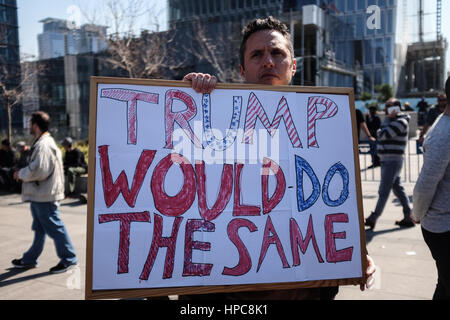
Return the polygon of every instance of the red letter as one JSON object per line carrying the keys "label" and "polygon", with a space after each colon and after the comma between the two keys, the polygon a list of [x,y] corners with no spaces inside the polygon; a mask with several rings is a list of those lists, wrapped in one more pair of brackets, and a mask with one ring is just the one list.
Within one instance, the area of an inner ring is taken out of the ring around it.
{"label": "red letter", "polygon": [[284,96],[280,101],[274,117],[271,123],[270,123],[267,115],[262,105],[254,93],[252,92],[249,97],[249,99],[246,116],[244,132],[244,141],[242,142],[253,144],[253,134],[255,127],[257,118],[259,118],[264,126],[272,137],[273,137],[280,124],[281,118],[283,118],[287,132],[293,147],[296,148],[303,148],[297,131],[293,122],[289,107]]}
{"label": "red letter", "polygon": [[[265,228],[263,242],[257,269],[257,273],[258,272],[263,261],[268,248],[270,244],[275,244],[277,248],[278,253],[282,261],[283,268],[289,268],[289,265],[285,256],[283,248],[280,240],[272,223],[270,216],[268,217]],[[272,234],[272,236],[269,235]]]}
{"label": "red letter", "polygon": [[252,264],[250,256],[247,249],[239,237],[238,232],[239,228],[246,227],[252,232],[258,231],[256,225],[252,222],[248,220],[244,219],[234,219],[228,224],[227,231],[229,238],[237,248],[239,255],[239,262],[235,267],[231,268],[225,267],[222,273],[223,275],[238,276],[246,274],[251,268]]}
{"label": "red letter", "polygon": [[[196,185],[195,184],[195,175],[193,167],[187,159],[181,155],[174,153],[167,156],[159,162],[154,171],[151,181],[151,188],[154,199],[155,206],[158,211],[165,215],[174,217],[184,214],[191,206],[195,198]],[[179,164],[184,176],[184,182],[183,187],[177,195],[172,197],[167,195],[167,194],[164,190],[164,182],[167,172],[174,163]]]}
{"label": "red letter", "polygon": [[312,216],[310,216],[307,229],[307,233],[304,241],[301,232],[295,219],[291,218],[290,221],[290,229],[291,247],[293,258],[293,266],[297,266],[301,264],[298,249],[298,246],[304,255],[305,253],[311,240],[312,240],[315,252],[318,259],[319,263],[323,263],[324,262],[321,256],[317,243],[314,231],[313,226]]}
{"label": "red letter", "polygon": [[108,98],[124,102],[127,102],[127,122],[128,126],[127,143],[130,144],[136,144],[137,140],[137,100],[142,101],[154,104],[158,104],[159,99],[159,95],[157,94],[126,89],[102,89],[101,94],[101,98]]}
{"label": "red letter", "polygon": [[[331,100],[327,98],[323,97],[310,97],[308,101],[308,147],[314,147],[319,148],[316,138],[316,121],[325,119],[333,117],[337,114],[338,108],[336,104]],[[322,105],[325,109],[322,111],[318,111],[317,105]]]}
{"label": "red letter", "polygon": [[342,239],[346,238],[346,232],[333,233],[333,223],[338,222],[344,223],[348,223],[348,215],[343,213],[339,214],[333,214],[325,216],[325,222],[326,244],[326,256],[327,262],[338,263],[336,262],[350,261],[352,256],[353,246],[348,248],[336,251],[335,238]]}
{"label": "red letter", "polygon": [[232,165],[228,164],[224,164],[221,180],[221,184],[218,196],[216,201],[212,209],[208,209],[206,197],[206,186],[205,165],[204,161],[199,162],[201,163],[196,163],[195,165],[197,177],[198,193],[198,203],[200,215],[207,221],[211,221],[215,219],[222,213],[230,199],[231,196],[233,179]]}
{"label": "red letter", "polygon": [[188,220],[186,224],[185,239],[185,252],[184,261],[183,276],[208,276],[210,275],[213,264],[192,263],[192,253],[193,249],[205,251],[210,251],[211,245],[209,242],[193,241],[193,234],[195,231],[214,232],[215,230],[215,225],[210,222],[197,219],[192,220]]}
{"label": "red letter", "polygon": [[162,233],[163,225],[162,227],[163,219],[160,215],[154,214],[154,226],[153,237],[151,247],[145,264],[140,277],[141,280],[147,280],[151,271],[160,247],[167,247],[165,262],[164,268],[163,279],[171,278],[174,266],[174,260],[176,243],[179,227],[183,219],[182,217],[176,217],[173,224],[172,233],[170,237],[162,237]]}
{"label": "red letter", "polygon": [[[177,90],[168,90],[166,93],[165,115],[166,119],[166,144],[165,148],[173,149],[173,140],[172,142],[175,121],[177,122],[184,131],[198,148],[202,148],[202,144],[195,135],[190,125],[189,126],[189,121],[195,117],[197,110],[194,100],[187,94],[181,91]],[[178,99],[184,102],[188,109],[181,112],[173,112],[172,107],[173,99]]]}
{"label": "red letter", "polygon": [[130,213],[108,214],[103,214],[99,215],[99,224],[115,221],[120,221],[120,237],[118,259],[118,273],[128,273],[129,256],[130,234],[130,226],[131,222],[150,222],[150,215],[148,211],[138,213]]}
{"label": "red letter", "polygon": [[[264,157],[264,160],[261,179],[262,179],[262,191],[263,213],[266,214],[271,212],[282,199],[284,195],[285,191],[286,185],[284,174],[279,165],[270,159]],[[268,188],[269,168],[276,174],[277,184],[275,191],[271,198],[269,198],[268,193]]]}
{"label": "red letter", "polygon": [[107,207],[111,207],[116,200],[120,192],[121,192],[125,200],[130,207],[134,207],[135,205],[136,199],[141,187],[146,174],[154,158],[156,151],[152,150],[144,150],[141,155],[138,161],[133,180],[131,191],[129,190],[127,177],[125,172],[123,170],[113,185],[109,162],[108,149],[109,146],[99,146],[100,162],[105,202]]}
{"label": "red letter", "polygon": [[235,167],[235,180],[234,201],[233,216],[256,216],[260,214],[260,208],[259,206],[255,206],[243,205],[240,203],[241,194],[240,189],[241,191],[240,183],[241,171],[244,165],[236,162]]}

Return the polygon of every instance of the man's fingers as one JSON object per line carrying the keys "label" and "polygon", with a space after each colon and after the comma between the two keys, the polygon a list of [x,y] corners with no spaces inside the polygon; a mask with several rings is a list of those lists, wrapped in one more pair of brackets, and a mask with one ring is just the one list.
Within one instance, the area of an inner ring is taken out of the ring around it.
{"label": "man's fingers", "polygon": [[217,83],[217,80],[215,76],[212,76],[208,74],[198,73],[190,73],[183,78],[184,81],[191,81],[192,86],[193,90],[194,90],[199,93],[210,93],[215,87]]}

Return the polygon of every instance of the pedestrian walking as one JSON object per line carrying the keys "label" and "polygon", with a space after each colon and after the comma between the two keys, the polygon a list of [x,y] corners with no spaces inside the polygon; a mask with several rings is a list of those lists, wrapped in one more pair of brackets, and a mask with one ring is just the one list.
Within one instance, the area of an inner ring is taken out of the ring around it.
{"label": "pedestrian walking", "polygon": [[30,203],[31,213],[33,218],[32,229],[34,233],[34,239],[30,248],[23,254],[22,258],[11,260],[15,268],[32,268],[37,266],[38,259],[43,250],[46,234],[54,240],[57,254],[60,260],[58,264],[50,269],[51,274],[65,272],[77,263],[77,256],[64,224],[59,215],[59,201],[64,199],[64,181],[62,157],[61,152],[48,131],[50,124],[50,117],[44,112],[39,111],[31,114],[30,127],[30,132],[35,138],[31,151],[30,161],[28,165],[14,173],[14,178],[22,181],[22,200]]}
{"label": "pedestrian walking", "polygon": [[436,262],[438,277],[436,288],[433,296],[433,300],[450,300],[450,138],[450,76],[446,83],[446,90],[447,104],[442,115],[437,118],[436,122],[430,129],[423,143],[424,155],[424,162],[417,182],[414,188],[413,195],[413,210],[412,217],[416,222],[421,223],[422,232],[424,239],[430,250],[433,258]]}
{"label": "pedestrian walking", "polygon": [[373,229],[378,219],[381,215],[383,211],[391,191],[392,190],[402,205],[404,218],[395,223],[402,227],[413,227],[414,223],[410,217],[411,210],[408,198],[401,183],[400,173],[402,168],[406,146],[408,139],[409,124],[410,116],[401,111],[401,104],[399,100],[392,98],[386,102],[385,109],[386,117],[382,125],[377,134],[378,138],[378,154],[380,158],[381,168],[381,178],[378,192],[379,196],[375,209],[365,221],[365,225]]}
{"label": "pedestrian walking", "polygon": [[[381,128],[381,120],[379,116],[377,114],[377,107],[373,105],[369,107],[369,112],[370,113],[366,114],[366,119],[367,127],[372,137],[376,139],[378,130]],[[372,168],[379,167],[380,165],[380,159],[377,153],[377,141],[370,140],[369,142],[370,146],[370,152],[372,161],[372,165],[367,168]]]}

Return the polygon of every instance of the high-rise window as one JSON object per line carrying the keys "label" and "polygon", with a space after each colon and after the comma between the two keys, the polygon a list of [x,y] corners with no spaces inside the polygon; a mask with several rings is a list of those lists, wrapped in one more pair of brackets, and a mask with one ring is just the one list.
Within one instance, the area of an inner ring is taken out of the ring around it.
{"label": "high-rise window", "polygon": [[355,0],[347,0],[346,3],[347,1],[346,6],[346,11],[351,11],[355,10]]}

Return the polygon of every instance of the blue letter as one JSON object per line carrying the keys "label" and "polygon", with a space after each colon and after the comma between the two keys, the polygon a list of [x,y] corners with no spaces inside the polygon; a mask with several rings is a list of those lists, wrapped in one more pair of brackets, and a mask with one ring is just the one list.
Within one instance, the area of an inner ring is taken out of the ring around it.
{"label": "blue letter", "polygon": [[[322,193],[323,200],[325,204],[331,207],[336,207],[341,205],[347,200],[349,193],[348,184],[349,186],[349,175],[347,169],[339,162],[331,167],[327,173],[324,181]],[[336,172],[339,172],[342,178],[343,182],[343,188],[340,195],[338,199],[334,201],[330,199],[328,191],[329,185],[332,179]]]}
{"label": "blue letter", "polygon": [[[320,192],[320,183],[312,168],[306,160],[299,156],[295,156],[296,171],[297,183],[297,195],[298,211],[301,212],[311,207],[317,200],[319,196]],[[313,188],[313,192],[306,201],[304,200],[303,187],[303,171],[305,171],[309,177],[312,183]]]}

